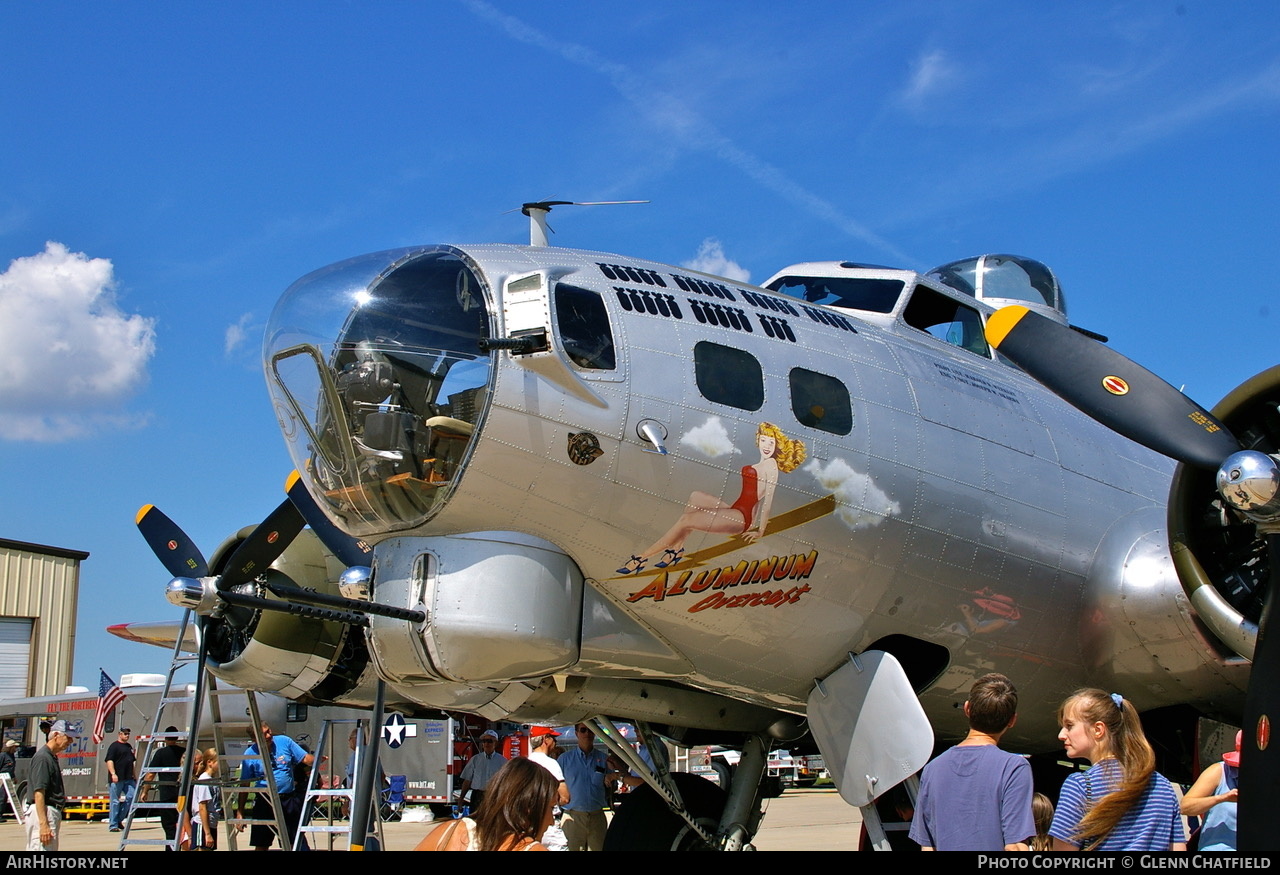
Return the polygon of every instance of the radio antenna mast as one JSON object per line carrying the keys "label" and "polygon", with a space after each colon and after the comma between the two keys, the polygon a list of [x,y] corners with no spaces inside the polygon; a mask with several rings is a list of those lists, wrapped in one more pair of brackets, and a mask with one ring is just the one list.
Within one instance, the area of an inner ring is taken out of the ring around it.
{"label": "radio antenna mast", "polygon": [[522,205],[521,212],[530,218],[530,246],[537,247],[549,247],[548,232],[554,233],[554,229],[549,229],[547,222],[547,216],[553,207],[565,205],[599,205],[642,204],[649,203],[649,200],[629,200],[590,202],[552,201],[543,201],[526,203]]}

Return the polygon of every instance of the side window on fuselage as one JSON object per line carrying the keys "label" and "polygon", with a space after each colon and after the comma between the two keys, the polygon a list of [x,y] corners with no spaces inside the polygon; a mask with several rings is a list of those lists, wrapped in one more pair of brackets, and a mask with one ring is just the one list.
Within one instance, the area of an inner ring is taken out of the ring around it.
{"label": "side window on fuselage", "polygon": [[615,348],[606,308],[600,296],[589,290],[561,283],[557,285],[555,293],[556,318],[562,347],[572,362],[580,368],[592,370],[614,370],[616,366]]}
{"label": "side window on fuselage", "polygon": [[837,435],[848,435],[853,426],[853,416],[848,389],[839,379],[817,372],[801,368],[793,368],[789,375],[792,410],[796,418],[801,424]]}
{"label": "side window on fuselage", "polygon": [[757,411],[763,406],[764,396],[763,372],[759,361],[751,354],[742,350],[705,341],[696,343],[694,350],[695,378],[700,393],[708,400],[746,411]]}

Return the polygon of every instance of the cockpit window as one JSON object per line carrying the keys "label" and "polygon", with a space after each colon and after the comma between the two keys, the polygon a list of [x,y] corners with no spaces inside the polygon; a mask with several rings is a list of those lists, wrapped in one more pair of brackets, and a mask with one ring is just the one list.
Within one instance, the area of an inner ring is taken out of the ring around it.
{"label": "cockpit window", "polygon": [[903,319],[908,325],[928,333],[937,339],[985,357],[989,357],[989,348],[985,339],[980,313],[923,285],[917,285],[903,313]]}
{"label": "cockpit window", "polygon": [[892,313],[905,284],[902,280],[864,277],[824,277],[786,276],[769,283],[768,288],[809,303],[828,305],[877,313]]}
{"label": "cockpit window", "polygon": [[598,293],[563,283],[557,286],[555,294],[556,317],[562,346],[571,361],[580,368],[598,370],[613,370],[616,366],[615,349],[606,307]]}

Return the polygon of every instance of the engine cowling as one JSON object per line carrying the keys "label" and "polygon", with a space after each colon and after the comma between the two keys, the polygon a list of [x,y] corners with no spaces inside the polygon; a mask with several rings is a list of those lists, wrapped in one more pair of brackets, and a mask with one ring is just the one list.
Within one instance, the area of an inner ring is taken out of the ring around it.
{"label": "engine cowling", "polygon": [[[347,700],[363,682],[370,662],[362,630],[339,622],[226,605],[222,612],[205,620],[209,668],[218,678],[239,687],[313,701],[333,702]],[[338,579],[344,569],[310,530],[303,530],[261,577],[234,589],[271,600],[279,600],[264,586],[264,580],[339,596]],[[223,543],[213,555],[210,566],[213,573],[220,573],[237,546],[254,530],[248,526]]]}
{"label": "engine cowling", "polygon": [[[1218,492],[1214,472],[1182,464],[1175,470],[1168,508],[1168,527],[1171,551],[1179,579],[1199,617],[1221,644],[1225,655],[1252,659],[1257,640],[1258,622],[1268,594],[1269,564],[1266,541],[1256,524],[1225,504]],[[1243,447],[1271,455],[1280,451],[1280,365],[1256,375],[1234,390],[1211,411],[1239,440]]]}

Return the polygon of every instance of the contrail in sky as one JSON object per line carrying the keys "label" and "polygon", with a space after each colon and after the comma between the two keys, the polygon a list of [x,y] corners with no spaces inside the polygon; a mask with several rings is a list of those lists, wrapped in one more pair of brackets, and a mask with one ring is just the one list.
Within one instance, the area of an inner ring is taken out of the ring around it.
{"label": "contrail in sky", "polygon": [[608,60],[586,47],[557,40],[522,21],[495,8],[483,0],[465,0],[469,8],[478,16],[497,24],[511,38],[558,55],[569,62],[585,67],[606,77],[623,97],[688,146],[709,150],[742,172],[752,180],[815,216],[829,222],[850,236],[870,244],[891,255],[901,264],[916,263],[913,259],[887,240],[839,210],[836,206],[790,179],[781,170],[741,148],[709,122],[676,97],[651,86],[625,66]]}

